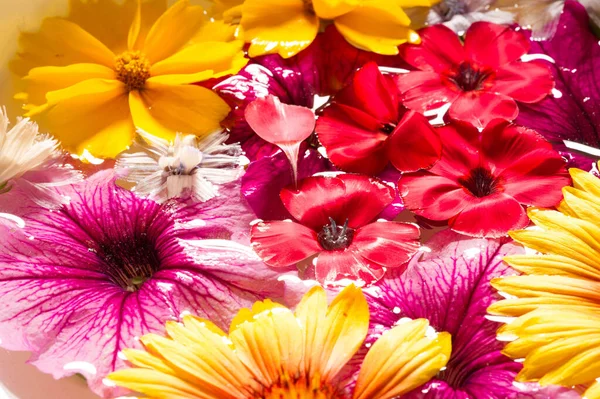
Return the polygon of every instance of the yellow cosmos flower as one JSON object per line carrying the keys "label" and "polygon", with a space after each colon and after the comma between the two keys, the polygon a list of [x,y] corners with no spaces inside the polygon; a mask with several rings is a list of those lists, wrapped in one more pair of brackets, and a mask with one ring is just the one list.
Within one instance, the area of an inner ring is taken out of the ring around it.
{"label": "yellow cosmos flower", "polygon": [[[361,346],[367,334],[369,319],[368,306],[362,291],[354,286],[349,286],[338,295],[328,308],[325,291],[317,286],[305,295],[295,312],[269,301],[257,302],[251,310],[243,308],[232,322],[228,336],[209,321],[190,316],[183,317],[183,323],[167,322],[168,338],[151,334],[141,339],[148,351],[124,350],[126,358],[137,367],[112,373],[108,378],[116,384],[157,399],[177,398],[228,399],[334,399],[350,398],[335,382],[339,372]],[[448,333],[432,334],[426,320],[418,319],[401,324],[383,335],[371,348],[363,363],[352,399],[392,399],[425,383],[446,365],[451,351],[451,339]]]}
{"label": "yellow cosmos flower", "polygon": [[77,154],[87,151],[96,157],[114,157],[128,147],[134,139],[136,127],[167,140],[174,140],[176,131],[204,135],[216,130],[229,111],[228,105],[216,94],[209,89],[192,84],[236,72],[246,63],[242,49],[243,43],[233,39],[234,29],[217,22],[208,21],[202,7],[190,5],[188,0],[180,0],[167,10],[166,0],[127,0],[120,5],[110,0],[95,2],[71,0],[71,11],[68,18],[47,18],[38,33],[21,34],[21,50],[12,68],[24,76],[25,90],[16,96],[25,102],[26,115],[35,119],[42,127],[60,140],[66,149]]}
{"label": "yellow cosmos flower", "polygon": [[513,296],[491,306],[489,311],[494,314],[518,317],[499,330],[499,339],[510,340],[503,353],[513,358],[525,358],[524,366],[517,379],[521,381],[539,381],[541,385],[556,384],[570,386],[583,384],[589,386],[585,394],[586,399],[600,399],[600,308],[600,180],[589,173],[576,169],[570,169],[574,187],[563,188],[564,199],[557,211],[533,209],[529,214],[532,221],[542,229],[511,232],[511,238],[542,254],[510,256],[504,259],[507,263],[525,274],[521,276],[505,277],[493,281],[492,285],[500,291]]}
{"label": "yellow cosmos flower", "polygon": [[390,55],[398,54],[398,46],[405,42],[419,42],[419,37],[410,27],[411,20],[403,10],[403,7],[429,7],[440,0],[211,0],[216,3],[220,13],[225,8],[231,8],[225,14],[228,20],[236,19],[231,16],[241,13],[241,24],[246,42],[251,43],[248,54],[252,57],[277,53],[286,58],[291,57],[307,47],[315,39],[322,22],[332,22],[349,43],[359,48],[381,54]]}

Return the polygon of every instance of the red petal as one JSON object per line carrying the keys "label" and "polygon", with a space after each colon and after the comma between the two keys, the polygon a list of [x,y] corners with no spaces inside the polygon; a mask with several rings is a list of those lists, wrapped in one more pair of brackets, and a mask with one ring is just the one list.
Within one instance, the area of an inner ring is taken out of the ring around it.
{"label": "red petal", "polygon": [[438,108],[444,104],[453,102],[460,95],[459,91],[451,89],[443,83],[440,75],[436,72],[415,71],[405,74],[400,74],[395,77],[395,81],[402,95],[403,103],[407,108],[422,112],[429,110]]}
{"label": "red petal", "polygon": [[514,31],[510,27],[486,22],[476,22],[470,26],[466,33],[464,49],[467,55],[470,59],[483,65],[491,67],[495,69],[518,59],[523,55],[527,53],[530,47],[528,40],[522,33]]}
{"label": "red petal", "polygon": [[466,235],[482,237],[500,237],[505,235],[510,230],[519,229],[525,227],[529,221],[524,208],[519,202],[510,196],[500,193],[480,198],[473,197],[472,203],[462,212],[454,218],[449,221],[449,226],[453,230]]}
{"label": "red petal", "polygon": [[479,128],[484,128],[491,120],[499,118],[509,120],[514,120],[518,114],[518,107],[513,99],[503,95],[490,92],[473,91],[463,93],[451,106],[449,110],[449,116],[453,119],[468,122]]}
{"label": "red petal", "polygon": [[526,103],[534,103],[540,101],[550,94],[555,85],[551,71],[545,65],[540,62],[533,61],[529,62],[522,62],[518,61],[500,67],[497,71],[494,85],[490,90],[500,93],[513,98],[514,100]]}
{"label": "red petal", "polygon": [[354,75],[352,83],[340,92],[335,98],[336,102],[359,109],[370,115],[381,123],[395,123],[399,120],[400,102],[400,95],[398,89],[391,78],[382,76],[376,63],[370,61],[358,71]]}
{"label": "red petal", "polygon": [[442,151],[442,147],[440,139],[437,133],[426,118],[422,115],[413,111],[409,111],[404,116],[394,131],[390,136],[388,142],[388,156],[394,167],[403,172],[409,172],[431,167],[440,158]]}
{"label": "red petal", "polygon": [[324,251],[320,253],[316,260],[315,271],[316,279],[321,283],[331,283],[341,279],[346,279],[357,280],[368,285],[380,279],[384,275],[385,271],[379,265],[370,263],[348,250],[340,251]]}
{"label": "red petal", "polygon": [[[505,181],[503,185],[505,193],[511,196],[521,204],[542,207],[554,207],[563,199],[562,188],[571,184],[571,180],[565,166],[565,161],[561,158],[554,157],[550,158],[546,157],[535,169],[531,170],[525,175],[521,169],[530,168],[531,165],[522,166],[532,161],[529,159],[525,159],[521,162],[506,170],[500,177]],[[547,156],[549,151],[545,151]],[[543,154],[538,154],[543,158]]]}
{"label": "red petal", "polygon": [[470,170],[478,166],[480,157],[479,152],[480,142],[480,133],[476,128],[469,124],[457,122],[453,123],[437,129],[437,132],[443,143],[442,157],[431,169],[432,173],[450,178],[456,180],[468,174]]}
{"label": "red petal", "polygon": [[357,230],[349,250],[350,250],[370,263],[374,263],[389,268],[398,268],[404,265],[417,251],[420,246],[419,238],[420,234],[419,228],[415,225],[405,223],[391,222],[376,222],[367,225]]}
{"label": "red petal", "polygon": [[416,214],[432,220],[448,220],[463,210],[469,203],[471,195],[466,192],[457,182],[442,176],[438,176],[434,175],[429,172],[418,172],[404,175],[399,183],[399,189],[405,206]]}
{"label": "red petal", "polygon": [[318,243],[317,238],[317,234],[312,230],[300,224],[288,221],[271,221],[273,222],[258,223],[252,227],[251,236],[252,247],[259,257],[267,264],[274,267],[284,267],[293,265],[323,250]]}
{"label": "red petal", "polygon": [[385,149],[385,142],[388,136],[378,131],[381,125],[369,115],[357,109],[334,103],[325,109],[324,113],[317,121],[316,130],[319,140],[326,150],[329,158],[337,167],[344,171],[374,175],[379,174],[389,163]]}
{"label": "red petal", "polygon": [[358,228],[370,222],[378,216],[395,198],[395,189],[375,179],[360,175],[344,174],[336,177],[315,176],[302,180],[297,189],[290,187],[283,189],[280,194],[283,203],[293,217],[304,225],[317,230],[330,223],[329,218],[333,218],[340,225],[344,224],[347,219],[351,228]]}
{"label": "red petal", "polygon": [[464,49],[457,35],[450,29],[442,25],[437,25],[430,27],[419,30],[422,44],[418,45],[407,44],[400,47],[400,55],[411,65],[421,70],[441,72],[461,63],[465,58],[465,54]]}

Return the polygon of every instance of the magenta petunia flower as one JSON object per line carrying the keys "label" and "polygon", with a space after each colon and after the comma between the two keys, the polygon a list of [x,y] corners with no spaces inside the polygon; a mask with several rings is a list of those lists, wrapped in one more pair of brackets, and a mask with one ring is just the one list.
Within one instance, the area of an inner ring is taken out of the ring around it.
{"label": "magenta petunia flower", "polygon": [[86,377],[91,388],[100,395],[113,397],[119,393],[102,381],[109,372],[125,366],[118,353],[122,348],[139,347],[138,338],[148,332],[163,333],[166,320],[176,320],[187,312],[212,320],[222,328],[227,327],[236,311],[266,297],[282,298],[284,292],[277,273],[269,269],[249,248],[230,239],[240,239],[252,216],[240,197],[238,185],[222,186],[223,195],[203,203],[188,204],[169,202],[162,205],[148,199],[142,199],[115,185],[112,170],[95,174],[70,192],[71,202],[57,211],[33,208],[24,219],[25,228],[3,228],[0,263],[0,346],[10,350],[24,350],[33,352],[31,363],[58,379],[78,372]]}
{"label": "magenta petunia flower", "polygon": [[541,389],[537,384],[516,384],[514,378],[523,365],[513,361],[501,353],[504,343],[496,340],[496,330],[500,325],[486,318],[488,306],[500,298],[489,283],[491,278],[517,273],[501,261],[503,256],[523,252],[522,248],[512,243],[508,238],[497,240],[468,238],[449,231],[444,231],[433,237],[427,244],[431,251],[415,257],[403,274],[391,271],[375,285],[366,290],[371,312],[371,326],[367,345],[403,318],[427,318],[434,330],[449,332],[452,336],[452,354],[446,368],[429,382],[402,397],[404,399],[505,399],[527,398],[534,399],[574,399],[580,396],[570,390],[553,387]]}

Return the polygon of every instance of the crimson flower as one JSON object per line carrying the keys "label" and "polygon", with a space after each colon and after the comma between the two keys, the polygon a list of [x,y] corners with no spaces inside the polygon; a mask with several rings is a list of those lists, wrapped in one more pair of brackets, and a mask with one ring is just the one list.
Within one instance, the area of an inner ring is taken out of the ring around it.
{"label": "crimson flower", "polygon": [[449,220],[449,227],[460,233],[473,236],[499,237],[505,235],[507,231],[525,227],[529,222],[524,206],[552,207],[562,199],[561,188],[571,183],[565,167],[565,162],[546,140],[533,130],[511,124],[506,121],[497,120],[492,122],[480,133],[474,126],[458,122],[439,128],[439,135],[444,138],[444,147],[441,159],[430,170],[405,174],[399,182],[399,188],[406,207],[419,215],[432,220]]}
{"label": "crimson flower", "polygon": [[523,62],[519,59],[529,51],[530,43],[522,33],[514,31],[508,27],[486,22],[477,22],[467,30],[463,46],[458,36],[448,28],[442,25],[424,28],[419,33],[423,42],[419,45],[405,45],[401,47],[400,53],[406,61],[418,70],[397,77],[396,82],[403,96],[404,104],[408,108],[422,112],[450,103],[449,114],[450,118],[470,123],[481,128],[495,118],[513,120],[519,115],[516,101],[524,103],[535,103],[540,101],[550,93],[554,86],[551,70],[539,61]]}
{"label": "crimson flower", "polygon": [[355,74],[351,83],[335,96],[334,103],[327,107],[318,121],[316,129],[319,140],[326,150],[329,158],[337,167],[345,171],[375,175],[383,171],[390,162],[400,171],[413,171],[429,167],[439,159],[441,152],[441,143],[437,134],[424,116],[413,111],[407,111],[401,104],[400,92],[394,83],[392,77],[382,75],[376,63],[370,62]]}
{"label": "crimson flower", "polygon": [[348,278],[369,284],[381,278],[387,268],[401,268],[419,248],[419,229],[415,225],[397,222],[375,221],[378,215],[394,200],[396,190],[378,180],[361,175],[343,174],[335,177],[315,176],[302,180],[296,189],[291,186],[283,189],[280,194],[283,204],[295,220],[261,222],[253,226],[251,234],[252,245],[257,254],[270,266],[279,268],[293,265],[318,254],[313,263],[316,279],[322,283]]}

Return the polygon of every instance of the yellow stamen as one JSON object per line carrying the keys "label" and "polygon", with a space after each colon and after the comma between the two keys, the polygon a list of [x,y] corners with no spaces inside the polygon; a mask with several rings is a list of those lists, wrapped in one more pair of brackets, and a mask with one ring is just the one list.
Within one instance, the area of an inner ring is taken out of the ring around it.
{"label": "yellow stamen", "polygon": [[116,78],[122,82],[127,86],[128,91],[139,90],[143,88],[147,79],[150,78],[150,70],[151,66],[145,55],[138,51],[126,51],[115,58],[115,64]]}

